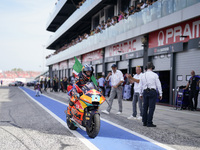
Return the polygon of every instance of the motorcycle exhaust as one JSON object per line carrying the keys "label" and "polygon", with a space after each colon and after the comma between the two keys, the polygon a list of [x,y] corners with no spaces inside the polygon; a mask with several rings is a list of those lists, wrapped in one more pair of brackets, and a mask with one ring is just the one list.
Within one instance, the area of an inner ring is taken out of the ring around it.
{"label": "motorcycle exhaust", "polygon": [[76,123],[76,127],[77,126],[81,129],[85,131],[86,131],[86,128],[80,125],[79,124],[79,123],[72,118],[70,118],[71,120],[72,121]]}

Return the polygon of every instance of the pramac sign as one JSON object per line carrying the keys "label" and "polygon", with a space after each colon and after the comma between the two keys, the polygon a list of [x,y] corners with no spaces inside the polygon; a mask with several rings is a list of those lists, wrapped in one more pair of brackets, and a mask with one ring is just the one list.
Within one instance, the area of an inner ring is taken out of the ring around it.
{"label": "pramac sign", "polygon": [[[181,24],[174,25],[158,31],[153,32],[149,34],[149,48],[157,47],[171,44],[181,42],[186,42],[190,39],[199,38],[200,36],[200,17],[184,22],[180,23]],[[187,38],[182,38],[179,36],[187,36]]]}
{"label": "pramac sign", "polygon": [[137,37],[133,39],[118,43],[114,45],[107,47],[106,46],[105,57],[107,57],[114,56],[126,53],[133,52],[140,50],[142,50],[143,49],[141,40],[143,36],[138,36],[140,37]]}

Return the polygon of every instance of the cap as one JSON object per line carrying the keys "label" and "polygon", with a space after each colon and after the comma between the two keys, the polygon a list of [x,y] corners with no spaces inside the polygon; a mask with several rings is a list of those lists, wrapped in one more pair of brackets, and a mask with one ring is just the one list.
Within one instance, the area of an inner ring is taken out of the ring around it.
{"label": "cap", "polygon": [[112,64],[111,69],[113,67],[117,67],[117,65],[116,64]]}

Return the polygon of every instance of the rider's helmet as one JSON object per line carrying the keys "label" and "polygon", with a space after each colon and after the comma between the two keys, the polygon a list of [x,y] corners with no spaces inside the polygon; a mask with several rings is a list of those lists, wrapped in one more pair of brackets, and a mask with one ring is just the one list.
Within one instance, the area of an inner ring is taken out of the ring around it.
{"label": "rider's helmet", "polygon": [[[82,69],[82,74],[85,79],[90,79],[93,73],[93,67],[89,64],[85,64]],[[87,75],[86,72],[89,71],[91,72],[90,75]]]}

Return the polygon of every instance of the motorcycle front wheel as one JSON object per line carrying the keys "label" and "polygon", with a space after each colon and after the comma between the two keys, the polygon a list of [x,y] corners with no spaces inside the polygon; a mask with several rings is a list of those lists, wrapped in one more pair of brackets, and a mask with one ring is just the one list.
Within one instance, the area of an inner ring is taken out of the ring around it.
{"label": "motorcycle front wheel", "polygon": [[100,115],[98,114],[94,114],[91,124],[91,126],[90,127],[86,127],[86,131],[88,135],[90,138],[94,138],[98,135],[100,128]]}
{"label": "motorcycle front wheel", "polygon": [[67,114],[66,118],[67,126],[70,128],[68,129],[74,130],[78,129],[77,128],[71,120],[69,114]]}

